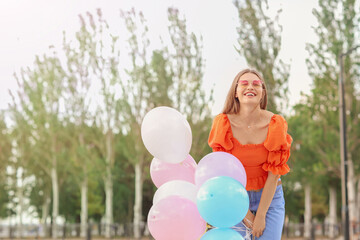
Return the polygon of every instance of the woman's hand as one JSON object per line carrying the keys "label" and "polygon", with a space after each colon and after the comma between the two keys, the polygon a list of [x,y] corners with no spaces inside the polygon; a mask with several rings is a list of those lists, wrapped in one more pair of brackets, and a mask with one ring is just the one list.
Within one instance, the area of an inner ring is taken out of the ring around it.
{"label": "woman's hand", "polygon": [[256,214],[253,224],[253,230],[252,232],[255,237],[260,237],[262,235],[266,225],[265,216],[257,215]]}
{"label": "woman's hand", "polygon": [[243,221],[246,226],[247,227],[251,229],[253,228],[253,224],[255,217],[255,216],[249,209]]}

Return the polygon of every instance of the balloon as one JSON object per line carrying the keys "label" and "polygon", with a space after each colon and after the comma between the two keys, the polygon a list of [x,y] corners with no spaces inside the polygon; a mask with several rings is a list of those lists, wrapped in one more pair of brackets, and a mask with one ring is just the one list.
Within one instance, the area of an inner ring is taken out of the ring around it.
{"label": "balloon", "polygon": [[232,229],[226,228],[215,228],[205,233],[200,240],[244,240],[244,239],[239,233]]}
{"label": "balloon", "polygon": [[144,117],[141,128],[141,134],[143,142],[148,151],[155,157],[163,161],[170,163],[178,163],[184,161],[188,154],[189,154],[192,142],[192,134],[190,126],[185,117],[175,109],[167,107],[157,107],[148,112]]}
{"label": "balloon", "polygon": [[154,205],[160,201],[160,200],[173,195],[180,196],[186,198],[190,200],[196,204],[196,199],[197,189],[195,185],[191,183],[185,181],[179,180],[174,180],[166,183],[161,186],[155,193],[153,199],[153,205]]}
{"label": "balloon", "polygon": [[211,178],[218,176],[227,176],[235,179],[239,181],[242,185],[246,187],[247,178],[245,170],[242,164],[236,157],[231,154],[224,152],[214,152],[209,154],[208,154],[201,159],[198,164],[195,174],[195,184],[199,187],[206,181]]}
{"label": "balloon", "polygon": [[204,220],[213,226],[221,228],[228,228],[237,224],[243,220],[249,208],[249,199],[247,191],[241,183],[230,177],[224,176],[220,176],[209,179],[201,186],[197,194],[197,206],[200,213]]}
{"label": "balloon", "polygon": [[203,235],[206,230],[206,222],[201,217],[196,207],[195,203],[185,198],[177,196],[170,196],[161,200],[156,204],[151,207],[148,216],[148,225],[151,235],[157,240],[197,240]]}
{"label": "balloon", "polygon": [[156,187],[160,188],[159,187],[166,182],[173,180],[183,180],[195,184],[195,173],[197,165],[194,159],[189,155],[184,161],[175,164],[164,162],[156,158],[153,159],[150,166],[150,172],[151,178],[154,183]]}

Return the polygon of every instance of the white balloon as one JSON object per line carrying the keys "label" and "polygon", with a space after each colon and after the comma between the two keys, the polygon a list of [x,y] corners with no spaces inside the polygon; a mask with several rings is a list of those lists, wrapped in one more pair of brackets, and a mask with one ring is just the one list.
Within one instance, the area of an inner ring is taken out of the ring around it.
{"label": "white balloon", "polygon": [[144,145],[153,156],[162,161],[170,163],[181,163],[189,154],[192,142],[192,134],[190,126],[185,117],[181,113],[174,109],[169,107],[157,107],[148,112],[144,117],[141,128],[141,134]]}
{"label": "white balloon", "polygon": [[153,205],[154,205],[164,198],[174,195],[183,197],[188,199],[192,201],[196,204],[197,187],[193,184],[189,182],[181,180],[174,180],[165,183],[158,188],[154,195],[153,200]]}

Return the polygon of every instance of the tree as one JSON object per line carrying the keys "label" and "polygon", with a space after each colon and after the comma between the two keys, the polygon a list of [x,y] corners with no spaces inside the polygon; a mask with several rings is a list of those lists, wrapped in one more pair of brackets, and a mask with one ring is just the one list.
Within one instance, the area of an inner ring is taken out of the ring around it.
{"label": "tree", "polygon": [[29,180],[36,170],[35,169],[32,164],[32,160],[34,156],[32,152],[31,135],[31,129],[23,117],[19,112],[16,105],[10,103],[10,113],[11,119],[13,123],[13,127],[8,129],[11,131],[11,142],[13,151],[10,158],[11,160],[8,166],[12,170],[7,172],[9,172],[9,177],[12,178],[13,191],[15,192],[16,213],[19,218],[19,234],[22,238],[23,234],[23,212],[30,207],[25,203],[25,199],[29,197],[31,190],[31,183],[29,183]]}
{"label": "tree", "polygon": [[[318,21],[318,25],[313,28],[318,37],[318,43],[306,45],[309,56],[307,62],[309,73],[313,80],[313,86],[309,95],[304,95],[302,101],[294,107],[295,114],[289,123],[290,129],[295,130],[294,144],[298,143],[300,147],[293,152],[294,166],[294,173],[309,173],[313,176],[308,176],[312,184],[316,184],[324,189],[330,189],[329,193],[322,193],[318,191],[315,193],[329,198],[329,211],[329,223],[336,224],[336,213],[340,208],[335,206],[339,195],[336,191],[340,186],[340,180],[341,174],[340,169],[339,128],[339,113],[338,109],[339,99],[338,90],[339,67],[338,58],[340,54],[355,44],[354,36],[358,34],[359,29],[355,27],[360,22],[355,11],[355,1],[319,1],[320,9],[314,9],[313,12]],[[349,149],[351,156],[358,155],[358,149],[353,148],[358,145],[358,140],[355,140],[359,130],[358,124],[359,118],[356,114],[359,110],[359,101],[357,97],[359,91],[356,87],[359,77],[359,72],[355,67],[359,55],[345,58],[345,68],[347,112]],[[354,192],[354,187],[349,177],[349,192]],[[350,208],[350,213],[356,213],[355,207]],[[302,180],[307,179],[306,175],[297,177]],[[350,173],[359,167],[355,165],[355,168],[349,168]],[[350,167],[352,163],[351,157],[349,163]],[[334,232],[330,229],[330,234]]]}
{"label": "tree", "polygon": [[70,142],[69,150],[70,154],[69,158],[73,161],[74,167],[72,176],[75,182],[79,185],[81,200],[81,212],[80,216],[81,224],[81,238],[86,236],[88,217],[88,173],[95,164],[90,164],[94,158],[91,149],[93,142],[89,133],[88,125],[94,117],[90,109],[92,99],[90,89],[93,84],[92,76],[96,70],[94,67],[96,59],[92,55],[96,54],[96,47],[98,35],[92,14],[87,13],[90,24],[87,25],[85,19],[80,15],[81,28],[76,34],[76,43],[68,42],[64,35],[63,47],[66,58],[66,69],[65,67],[66,76],[64,80],[66,87],[64,93],[66,113],[66,121],[70,131],[67,135]]}
{"label": "tree", "polygon": [[287,107],[286,103],[288,88],[287,86],[289,74],[289,66],[277,58],[281,48],[281,36],[282,28],[278,23],[279,15],[282,10],[278,10],[274,19],[272,19],[265,14],[269,7],[267,1],[254,1],[248,0],[242,1],[238,0],[234,0],[234,4],[238,12],[239,20],[239,25],[237,29],[238,35],[239,35],[238,40],[239,47],[236,49],[240,56],[244,57],[250,67],[253,67],[263,74],[267,86],[268,102],[268,110],[275,112],[279,112]]}
{"label": "tree", "polygon": [[[359,34],[359,12],[356,8],[357,4],[355,0],[351,1],[337,1],[319,0],[319,10],[314,9],[313,12],[318,21],[318,25],[313,29],[318,37],[318,44],[308,44],[307,49],[310,56],[307,61],[309,72],[314,81],[313,94],[313,102],[309,103],[312,108],[316,109],[319,120],[321,122],[323,131],[323,139],[317,141],[317,152],[327,158],[323,162],[326,166],[330,167],[329,171],[335,170],[338,172],[340,168],[339,133],[339,114],[338,110],[339,98],[338,89],[339,67],[339,56],[357,44],[356,38]],[[358,137],[359,131],[359,118],[358,113],[360,109],[359,89],[358,85],[360,73],[356,66],[359,62],[359,53],[344,57],[345,96],[346,102],[346,118],[348,125],[347,131],[348,141],[348,148],[349,176],[355,176],[354,170],[357,169],[358,174],[359,165],[351,160],[355,157],[359,158],[359,143]],[[351,204],[349,206],[350,220],[355,221],[356,206],[355,205],[355,186],[354,177],[348,179],[349,201]]]}
{"label": "tree", "polygon": [[18,114],[22,115],[28,124],[27,127],[31,128],[31,134],[32,140],[35,144],[33,149],[40,157],[33,162],[45,172],[51,178],[52,188],[52,201],[53,205],[52,210],[53,228],[52,232],[53,238],[57,238],[57,220],[59,213],[59,183],[58,168],[64,165],[59,165],[58,162],[62,151],[61,132],[62,128],[61,123],[61,109],[62,103],[61,98],[63,89],[62,80],[64,76],[64,72],[59,59],[55,53],[51,56],[36,57],[33,69],[22,69],[20,77],[16,77],[20,86],[17,97],[14,101],[14,105],[18,106]]}
{"label": "tree", "polygon": [[[146,35],[148,31],[145,19],[141,13],[137,14],[134,10],[122,14],[130,36],[128,41],[131,50],[130,55],[132,62],[131,69],[127,70],[129,78],[127,82],[122,85],[124,96],[127,104],[124,113],[128,144],[123,147],[133,151],[124,151],[128,159],[134,164],[135,174],[134,232],[136,238],[140,238],[140,223],[142,219],[142,212],[144,171],[149,164],[150,156],[142,143],[140,131],[142,120],[147,112],[157,106],[165,105],[175,108],[186,116],[193,130],[194,142],[198,143],[193,147],[192,152],[197,153],[196,157],[203,156],[207,147],[207,138],[211,123],[210,107],[212,94],[206,95],[202,88],[203,69],[202,48],[198,38],[194,33],[188,33],[186,26],[186,20],[181,18],[177,9],[170,8],[168,11],[169,29],[171,44],[160,49],[153,51],[150,58],[148,50],[149,42]],[[125,89],[132,89],[132,91],[125,91]]]}
{"label": "tree", "polygon": [[[323,189],[328,189],[330,181],[337,182],[331,179],[337,178],[335,173],[329,175],[327,168],[323,163],[327,158],[318,153],[314,145],[317,140],[323,138],[321,122],[318,121],[316,112],[306,104],[302,102],[294,106],[294,110],[295,114],[288,118],[290,133],[294,140],[291,153],[291,157],[289,163],[292,171],[289,175],[284,177],[291,187],[285,187],[285,192],[287,203],[287,214],[291,221],[298,221],[292,217],[304,215],[305,229],[305,236],[310,238],[312,220],[313,216],[322,222],[327,214],[326,203],[322,201],[327,198],[327,192]],[[306,201],[302,202],[301,198],[295,199],[292,197],[300,191],[295,188],[296,185],[301,186],[301,190],[305,190],[302,196]],[[307,98],[304,102],[312,100]],[[329,186],[336,188],[335,184]],[[311,191],[311,189],[316,189],[316,191]],[[302,217],[299,220],[302,221]]]}
{"label": "tree", "polygon": [[120,123],[122,107],[120,97],[123,94],[119,86],[121,82],[119,71],[120,71],[118,41],[118,36],[109,32],[109,26],[103,17],[100,9],[98,8],[95,20],[92,14],[88,13],[88,23],[82,19],[82,30],[78,34],[79,40],[84,44],[81,54],[85,54],[84,60],[88,61],[86,72],[90,74],[92,78],[97,79],[97,83],[100,89],[98,93],[98,99],[94,115],[94,119],[90,119],[93,127],[91,132],[92,146],[95,150],[96,154],[95,161],[95,167],[99,168],[104,182],[105,194],[106,201],[105,204],[105,222],[106,226],[105,237],[110,238],[111,225],[113,222],[113,170],[115,162],[115,134],[121,134],[121,127]]}

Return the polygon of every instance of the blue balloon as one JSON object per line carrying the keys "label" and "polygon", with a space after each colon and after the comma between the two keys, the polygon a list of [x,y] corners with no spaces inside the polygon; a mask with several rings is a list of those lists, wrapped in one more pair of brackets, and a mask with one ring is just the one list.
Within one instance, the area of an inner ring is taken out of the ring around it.
{"label": "blue balloon", "polygon": [[229,228],[237,224],[243,220],[249,208],[249,199],[247,191],[240,182],[230,177],[224,176],[219,176],[207,180],[200,188],[197,195],[197,207],[201,216],[202,216],[205,221],[215,227],[224,228]]}
{"label": "blue balloon", "polygon": [[205,233],[200,240],[244,240],[244,239],[239,233],[232,229],[226,228],[215,228]]}

